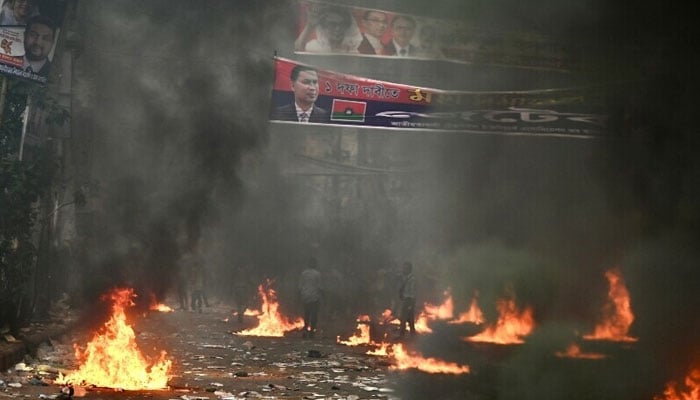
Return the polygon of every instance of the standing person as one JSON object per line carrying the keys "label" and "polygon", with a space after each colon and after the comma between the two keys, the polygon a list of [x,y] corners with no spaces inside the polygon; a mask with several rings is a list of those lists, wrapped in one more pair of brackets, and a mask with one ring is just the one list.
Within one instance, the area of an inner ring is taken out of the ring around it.
{"label": "standing person", "polygon": [[383,54],[383,45],[381,41],[383,36],[387,29],[388,25],[388,18],[385,12],[374,10],[367,10],[363,15],[362,22],[363,32],[362,36],[363,38],[358,47],[357,51],[362,54],[374,54],[378,55]]}
{"label": "standing person", "polygon": [[302,334],[303,338],[314,337],[317,327],[318,316],[322,292],[321,275],[318,269],[318,263],[315,257],[311,257],[307,268],[302,271],[299,282],[298,287],[303,305],[304,313],[304,325]]}
{"label": "standing person", "polygon": [[202,308],[204,301],[204,272],[201,264],[197,263],[192,265],[191,278],[191,301],[190,306],[192,311],[202,312]]}
{"label": "standing person", "polygon": [[403,272],[400,289],[399,290],[399,297],[401,301],[400,324],[400,336],[404,336],[405,330],[407,325],[412,335],[415,335],[415,304],[416,300],[415,295],[415,278],[413,274],[413,265],[409,262],[405,262],[403,268]]}
{"label": "standing person", "polygon": [[41,16],[35,16],[28,20],[25,28],[24,41],[25,54],[23,58],[23,64],[22,68],[24,71],[31,72],[40,76],[47,77],[49,74],[51,62],[48,58],[53,46],[55,37],[56,26],[51,19]]}
{"label": "standing person", "polygon": [[416,22],[412,17],[401,15],[396,15],[391,22],[392,39],[384,45],[384,53],[387,55],[391,55],[401,57],[411,57],[415,56],[418,49],[410,43],[415,33],[416,27]]}
{"label": "standing person", "polygon": [[328,111],[315,105],[319,92],[319,83],[318,72],[312,67],[301,65],[296,65],[292,70],[290,74],[291,86],[294,96],[294,102],[277,108],[272,119],[287,121],[297,121],[302,123],[315,122],[324,122],[328,120],[329,116]]}
{"label": "standing person", "polygon": [[205,273],[201,258],[198,251],[198,246],[195,244],[190,247],[190,251],[183,257],[183,267],[187,268],[189,272],[189,279],[190,309],[201,313],[204,300]]}

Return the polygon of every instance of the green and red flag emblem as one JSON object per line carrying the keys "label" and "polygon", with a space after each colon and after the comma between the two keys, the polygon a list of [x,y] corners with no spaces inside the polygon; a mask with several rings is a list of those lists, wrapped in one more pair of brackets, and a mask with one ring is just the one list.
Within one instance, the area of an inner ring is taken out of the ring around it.
{"label": "green and red flag emblem", "polygon": [[353,101],[338,99],[333,99],[331,115],[331,121],[341,121],[364,122],[367,105],[367,102],[357,101]]}

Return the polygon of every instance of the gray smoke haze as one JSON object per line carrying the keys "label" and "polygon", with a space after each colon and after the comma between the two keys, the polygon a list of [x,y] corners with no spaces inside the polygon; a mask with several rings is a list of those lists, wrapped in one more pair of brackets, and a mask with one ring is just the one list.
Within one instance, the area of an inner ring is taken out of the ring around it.
{"label": "gray smoke haze", "polygon": [[[695,333],[700,329],[698,251],[700,161],[695,155],[699,139],[690,128],[690,89],[698,57],[687,47],[693,32],[677,12],[655,20],[655,8],[639,3],[634,13],[603,1],[522,3],[393,1],[378,3],[358,0],[347,4],[478,23],[497,29],[531,29],[587,46],[582,55],[613,60],[612,65],[644,65],[643,80],[611,106],[611,139],[590,140],[369,131],[292,127],[267,124],[273,53],[332,70],[389,81],[448,89],[477,90],[524,90],[605,82],[606,72],[619,76],[617,68],[585,74],[410,62],[400,65],[384,60],[292,56],[291,50],[295,21],[288,1],[118,1],[80,1],[75,25],[84,43],[75,64],[76,88],[74,127],[91,152],[90,174],[102,184],[85,229],[94,235],[85,251],[85,297],[91,300],[115,284],[131,284],[162,298],[171,292],[174,276],[183,256],[196,247],[204,254],[213,276],[212,293],[227,301],[231,269],[247,262],[255,267],[255,279],[276,278],[283,305],[293,312],[296,275],[311,254],[318,257],[331,286],[330,307],[351,326],[353,317],[392,306],[396,268],[404,259],[413,261],[420,279],[420,302],[440,303],[444,289],[451,287],[457,310],[465,310],[475,291],[488,320],[496,319],[495,302],[511,287],[520,305],[532,305],[539,326],[527,346],[509,353],[493,350],[494,361],[465,350],[453,340],[426,339],[423,348],[476,365],[495,387],[480,387],[476,376],[467,381],[484,398],[611,398],[652,398],[669,378],[680,377],[700,353]],[[636,318],[631,334],[641,339],[630,352],[611,349],[616,359],[604,365],[610,381],[599,382],[590,375],[590,367],[552,361],[552,354],[593,328],[608,291],[604,271],[619,266],[630,291]],[[289,174],[288,168],[312,142],[323,150],[315,156],[398,173],[325,178]],[[418,379],[406,383],[406,398],[428,398],[435,384]],[[379,270],[386,274],[386,285],[375,288]],[[354,145],[361,159],[350,159]],[[661,36],[651,26],[669,29]],[[458,390],[453,395],[475,395]]]}

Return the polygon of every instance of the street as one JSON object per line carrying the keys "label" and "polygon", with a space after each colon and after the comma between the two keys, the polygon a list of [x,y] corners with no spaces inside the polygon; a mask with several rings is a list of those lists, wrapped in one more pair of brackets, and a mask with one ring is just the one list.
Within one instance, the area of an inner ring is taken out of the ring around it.
{"label": "street", "polygon": [[[127,388],[127,375],[142,379],[147,370],[155,375],[155,360],[162,359],[170,366],[163,384],[156,389],[113,389],[119,385],[74,385],[74,397],[93,399],[177,399],[186,400],[263,398],[268,399],[467,399],[532,399],[544,397],[578,399],[652,398],[652,381],[638,380],[648,370],[642,367],[643,356],[633,343],[589,342],[567,352],[553,351],[560,344],[543,335],[535,336],[521,345],[503,345],[484,343],[467,343],[459,338],[475,335],[484,328],[474,324],[450,324],[444,321],[432,321],[431,331],[400,341],[393,326],[386,326],[386,342],[393,345],[393,354],[371,355],[367,352],[382,353],[376,346],[337,343],[359,334],[350,328],[328,324],[321,326],[315,339],[303,339],[298,329],[286,332],[283,337],[248,336],[234,333],[256,327],[263,318],[247,314],[240,323],[230,305],[214,303],[198,312],[187,310],[148,311],[118,310],[98,329],[77,325],[63,337],[50,340],[0,376],[0,396],[14,398],[69,399],[59,394],[65,385],[60,384],[59,372],[71,379],[71,374],[84,367],[88,342],[100,356],[92,362],[97,369],[107,370]],[[139,357],[148,360],[148,368],[137,367],[129,351],[132,344]],[[74,343],[84,353],[82,362],[76,361]]]}
{"label": "street", "polygon": [[[127,391],[94,387],[75,387],[75,397],[127,399],[135,398],[172,399],[236,399],[240,398],[343,399],[398,398],[396,394],[397,373],[389,371],[390,362],[384,357],[366,355],[367,346],[345,346],[336,343],[336,336],[323,331],[316,339],[302,339],[299,332],[292,332],[281,338],[259,337],[234,335],[233,331],[256,324],[256,318],[247,316],[242,323],[237,322],[230,307],[226,305],[213,305],[200,312],[184,311],[164,312],[152,311],[136,317],[133,323],[137,343],[146,357],[155,358],[161,350],[167,351],[167,358],[173,361],[169,389]],[[3,397],[55,398],[61,389],[61,385],[43,385],[56,379],[56,370],[68,372],[77,368],[73,348],[73,342],[83,347],[95,332],[81,332],[77,329],[65,337],[40,347],[35,357],[26,360],[2,375]],[[464,379],[459,377],[442,377],[448,380]],[[408,375],[421,375],[418,371]]]}

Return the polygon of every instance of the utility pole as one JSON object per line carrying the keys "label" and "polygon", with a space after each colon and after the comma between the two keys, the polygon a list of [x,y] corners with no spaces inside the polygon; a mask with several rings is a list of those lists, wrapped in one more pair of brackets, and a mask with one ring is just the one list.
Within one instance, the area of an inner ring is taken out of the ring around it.
{"label": "utility pole", "polygon": [[8,87],[8,82],[7,78],[3,75],[0,75],[0,126],[2,125],[2,121],[3,119],[6,99]]}

